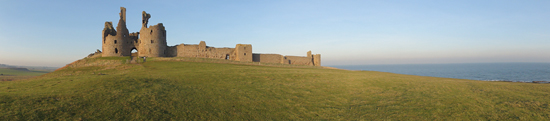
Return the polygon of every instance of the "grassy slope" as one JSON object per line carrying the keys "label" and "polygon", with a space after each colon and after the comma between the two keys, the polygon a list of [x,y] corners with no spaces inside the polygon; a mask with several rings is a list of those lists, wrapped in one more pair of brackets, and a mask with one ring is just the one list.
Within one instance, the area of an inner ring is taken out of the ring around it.
{"label": "grassy slope", "polygon": [[[378,120],[384,119],[407,120],[434,120],[449,119],[453,120],[488,119],[494,120],[513,119],[549,120],[550,116],[550,86],[545,84],[490,82],[404,75],[379,72],[310,68],[297,68],[216,63],[159,61],[151,62],[140,64],[123,64],[114,66],[96,66],[62,69],[31,80],[0,82],[0,119],[24,119],[28,120],[45,119],[203,119],[211,120],[222,119],[248,119],[252,120],[269,119],[281,120],[310,119],[335,119],[350,120],[355,119]],[[113,60],[118,58],[103,58]]]}

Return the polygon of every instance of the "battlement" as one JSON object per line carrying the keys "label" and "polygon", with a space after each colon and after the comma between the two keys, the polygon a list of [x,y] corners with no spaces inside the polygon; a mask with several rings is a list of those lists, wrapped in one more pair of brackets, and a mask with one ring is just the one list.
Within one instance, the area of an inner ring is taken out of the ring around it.
{"label": "battlement", "polygon": [[[147,26],[148,22],[152,15],[143,11],[142,14],[142,26],[139,32],[129,33],[126,24],[126,8],[121,7],[119,23],[117,25],[116,30],[113,26],[112,22],[105,22],[105,26],[102,32],[103,36],[102,45],[102,52],[101,56],[105,57],[114,56],[127,56],[150,57],[187,57],[210,58],[223,59],[248,62],[273,63],[278,63],[300,65],[305,65],[320,66],[320,54],[311,54],[311,51],[308,51],[305,57],[299,56],[285,56],[277,54],[262,54],[252,53],[252,44],[236,44],[235,48],[216,48],[207,46],[205,41],[200,41],[199,44],[181,44],[173,46],[167,46],[166,34],[166,30],[163,24],[159,23],[155,25]],[[138,50],[137,54],[132,55],[131,50]]]}

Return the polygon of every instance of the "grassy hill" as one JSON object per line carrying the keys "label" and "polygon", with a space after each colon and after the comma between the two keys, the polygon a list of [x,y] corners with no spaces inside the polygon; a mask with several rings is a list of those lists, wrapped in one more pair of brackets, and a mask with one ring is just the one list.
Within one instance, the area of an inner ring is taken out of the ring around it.
{"label": "grassy hill", "polygon": [[352,71],[314,67],[250,63],[211,59],[183,58],[150,58],[147,62],[138,64],[125,64],[129,58],[124,57],[114,58],[84,59],[51,73],[27,80],[0,82],[0,119],[13,120],[63,119],[72,120],[164,120],[168,119],[181,120],[299,120],[550,120],[550,85],[544,84],[499,82],[490,82],[456,79],[427,77],[367,71]]}

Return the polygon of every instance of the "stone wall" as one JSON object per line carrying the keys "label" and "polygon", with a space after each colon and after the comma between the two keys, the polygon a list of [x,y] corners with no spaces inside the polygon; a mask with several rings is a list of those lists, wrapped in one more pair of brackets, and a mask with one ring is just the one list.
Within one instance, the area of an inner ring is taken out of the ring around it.
{"label": "stone wall", "polygon": [[253,62],[270,63],[282,63],[283,56],[279,54],[255,54],[257,53],[253,54]]}
{"label": "stone wall", "polygon": [[283,62],[286,64],[299,65],[313,65],[312,58],[308,57],[294,56],[284,56]]}
{"label": "stone wall", "polygon": [[254,53],[253,56],[253,62],[270,63],[279,63],[284,64],[299,65],[303,65],[320,66],[320,54],[311,54],[311,51],[307,51],[307,56],[283,56],[279,54],[264,54]]}
{"label": "stone wall", "polygon": [[205,42],[201,41],[199,45],[181,44],[176,46],[176,50],[171,50],[177,52],[176,56],[179,57],[192,57],[209,58],[224,59],[235,60],[236,58],[235,52],[235,48],[218,48],[210,47],[206,46]]}
{"label": "stone wall", "polygon": [[179,44],[181,45],[177,45],[177,57],[202,57],[201,54],[202,52],[199,51],[199,46],[197,45],[191,45]]}
{"label": "stone wall", "polygon": [[254,53],[253,56],[253,62],[270,63],[278,63],[296,65],[303,65],[320,66],[320,54],[311,54],[311,51],[307,51],[307,56],[283,56],[279,54],[262,54]]}
{"label": "stone wall", "polygon": [[167,46],[166,50],[164,51],[166,52],[165,57],[177,57],[177,51],[178,53],[177,48],[177,46]]}
{"label": "stone wall", "polygon": [[231,60],[235,60],[235,55],[234,53],[235,49],[233,48],[221,48],[207,47],[206,52],[206,58],[226,59]]}

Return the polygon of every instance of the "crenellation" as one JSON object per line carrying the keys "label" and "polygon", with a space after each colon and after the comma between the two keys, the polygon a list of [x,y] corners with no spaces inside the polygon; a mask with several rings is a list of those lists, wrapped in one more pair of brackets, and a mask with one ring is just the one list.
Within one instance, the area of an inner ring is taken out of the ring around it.
{"label": "crenellation", "polygon": [[[150,57],[187,57],[208,58],[223,59],[249,62],[272,63],[277,63],[299,65],[305,65],[320,66],[320,54],[311,54],[311,51],[308,51],[305,57],[299,56],[285,56],[278,54],[264,54],[252,53],[252,44],[236,44],[235,48],[218,48],[207,46],[205,41],[200,41],[199,44],[181,44],[173,46],[167,46],[166,35],[166,30],[163,24],[159,23],[156,25],[147,26],[151,15],[143,10],[142,15],[142,26],[139,32],[129,33],[126,24],[126,8],[121,7],[120,15],[120,19],[116,29],[113,26],[112,22],[105,22],[105,27],[103,31],[102,57],[117,56],[127,56]],[[137,53],[131,53],[133,49],[137,50]]]}

